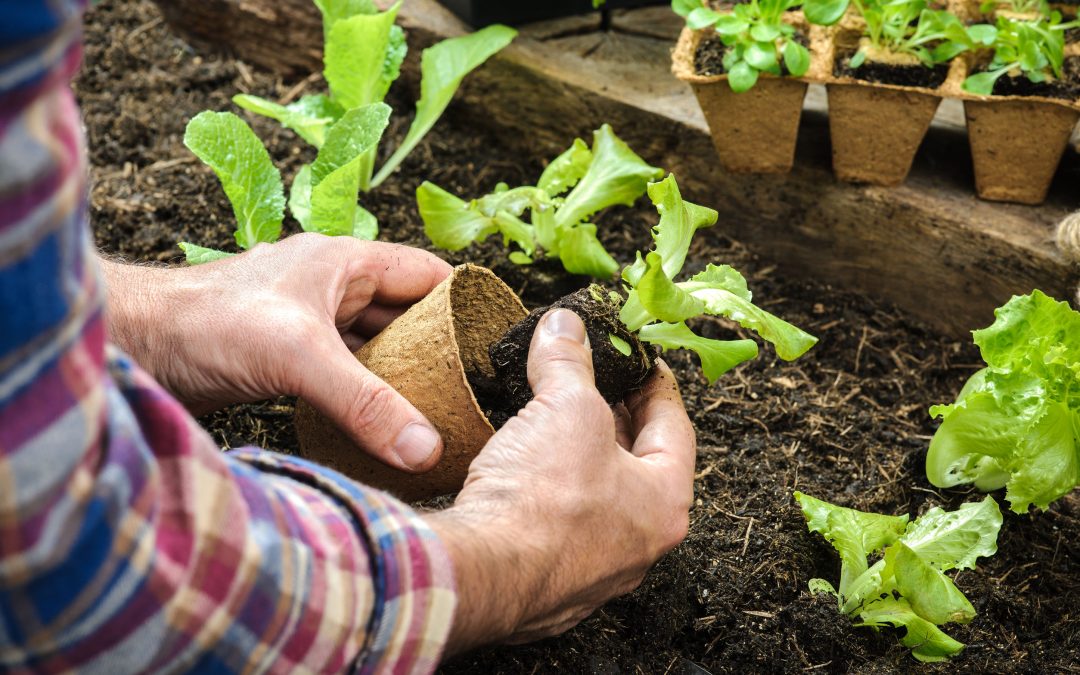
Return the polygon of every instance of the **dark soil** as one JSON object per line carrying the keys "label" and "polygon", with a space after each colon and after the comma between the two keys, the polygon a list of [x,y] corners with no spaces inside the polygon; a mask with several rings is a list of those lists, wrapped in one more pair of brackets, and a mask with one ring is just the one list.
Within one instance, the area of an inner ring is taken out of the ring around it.
{"label": "dark soil", "polygon": [[[504,337],[490,348],[490,357],[503,395],[494,401],[480,401],[487,411],[494,413],[499,425],[522,408],[533,398],[527,377],[527,357],[533,333],[541,317],[552,309],[562,308],[571,310],[583,319],[593,354],[593,362],[597,389],[612,406],[624,400],[626,395],[642,386],[653,365],[653,350],[646,347],[618,321],[620,303],[613,303],[598,286],[578,290],[551,305],[533,310],[528,317],[510,329]],[[617,350],[609,338],[613,334],[630,345],[630,354],[626,355]]]}
{"label": "dark soil", "polygon": [[[701,40],[695,53],[694,62],[696,74],[703,76],[716,76],[723,75],[726,71],[723,64],[723,58],[728,49],[723,43],[720,37],[716,35],[711,35]],[[800,31],[797,31],[794,36],[794,40],[805,47],[809,47],[809,38]],[[789,75],[788,69],[781,58],[780,62],[781,72],[785,75]]]}
{"label": "dark soil", "polygon": [[932,89],[936,89],[942,85],[948,76],[949,64],[943,64],[930,68],[919,66],[900,66],[885,64],[868,60],[853,70],[849,64],[854,52],[837,56],[834,66],[834,75],[838,77],[849,77],[867,82]]}
{"label": "dark soil", "polygon": [[1006,96],[1036,96],[1072,100],[1080,99],[1080,56],[1069,56],[1064,61],[1061,79],[1045,83],[1033,83],[1024,75],[1014,77],[1007,74],[998,79],[993,90],[993,95]]}
{"label": "dark soil", "polygon": [[[744,272],[759,304],[820,337],[821,343],[795,364],[779,361],[769,348],[709,388],[693,356],[680,350],[663,355],[678,377],[699,437],[696,496],[688,541],[660,561],[639,590],[608,605],[567,635],[530,646],[490,648],[459,658],[442,669],[449,673],[693,673],[695,663],[711,673],[1060,673],[1080,671],[1080,493],[1062,498],[1044,514],[1006,515],[997,555],[955,578],[979,612],[972,624],[947,629],[968,648],[949,664],[918,665],[897,642],[897,631],[854,628],[827,599],[810,597],[805,585],[811,577],[838,580],[839,560],[827,542],[809,534],[790,493],[796,489],[843,505],[887,513],[920,513],[935,505],[954,507],[979,495],[968,490],[935,491],[926,481],[922,461],[935,424],[926,413],[928,405],[952,399],[980,361],[972,345],[935,334],[891,307],[805,279],[787,277],[723,235],[722,223],[697,237],[687,267],[691,275],[709,262],[728,262]],[[233,250],[230,210],[214,174],[194,161],[180,141],[186,120],[203,109],[230,110],[229,96],[242,90],[279,100],[322,88],[320,80],[283,82],[230,59],[196,54],[169,32],[148,0],[102,0],[89,15],[87,62],[76,88],[87,121],[92,170],[92,217],[97,244],[105,252],[141,261],[181,262],[178,239]],[[542,166],[473,124],[483,117],[451,107],[450,114],[377,192],[363,200],[379,218],[385,239],[426,247],[413,191],[426,178],[460,195],[483,195],[501,181],[519,185],[535,180]],[[202,419],[223,446],[255,444],[289,453],[297,450],[291,419],[292,399],[232,407]],[[598,217],[602,241],[623,262],[649,245],[649,229],[657,220],[651,205],[615,209]],[[247,115],[288,179],[310,152],[290,133]],[[390,94],[396,114],[383,152],[391,151],[409,123],[412,98],[399,86]],[[470,260],[500,268],[506,252],[494,241],[445,258],[455,263]],[[708,319],[693,327],[708,337],[727,337],[740,331],[724,320]],[[519,286],[527,305],[542,306],[527,280]]]}

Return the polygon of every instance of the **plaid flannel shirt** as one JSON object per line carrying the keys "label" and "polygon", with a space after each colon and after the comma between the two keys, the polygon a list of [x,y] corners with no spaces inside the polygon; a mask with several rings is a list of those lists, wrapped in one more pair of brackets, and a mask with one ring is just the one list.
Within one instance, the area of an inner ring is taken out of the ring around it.
{"label": "plaid flannel shirt", "polygon": [[448,558],[434,534],[408,506],[309,462],[252,449],[223,454],[183,407],[108,342],[101,275],[93,253],[87,219],[86,161],[78,114],[69,84],[80,63],[82,0],[0,0],[0,672],[201,672],[423,672],[435,669],[448,633],[456,600]]}

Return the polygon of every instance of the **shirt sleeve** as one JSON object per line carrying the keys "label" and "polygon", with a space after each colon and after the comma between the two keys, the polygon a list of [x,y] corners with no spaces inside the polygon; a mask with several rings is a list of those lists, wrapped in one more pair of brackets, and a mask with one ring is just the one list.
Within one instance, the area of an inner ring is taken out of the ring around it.
{"label": "shirt sleeve", "polygon": [[438,539],[413,510],[389,496],[303,460],[252,449],[223,453],[180,405],[107,340],[103,283],[92,249],[87,219],[86,162],[78,114],[68,82],[79,65],[82,2],[74,0],[0,0],[0,241],[0,673],[249,672],[430,672],[437,666],[456,606],[450,563]]}

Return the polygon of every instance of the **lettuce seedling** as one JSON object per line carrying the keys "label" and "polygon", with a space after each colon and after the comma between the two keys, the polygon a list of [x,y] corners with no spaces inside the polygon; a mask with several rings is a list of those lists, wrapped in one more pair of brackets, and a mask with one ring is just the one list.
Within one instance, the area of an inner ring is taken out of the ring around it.
{"label": "lettuce seedling", "polygon": [[672,9],[683,18],[691,29],[698,30],[710,28],[719,36],[726,49],[723,59],[723,65],[732,91],[743,92],[753,88],[762,72],[778,76],[786,74],[799,78],[806,73],[810,64],[809,50],[795,39],[796,28],[783,20],[785,13],[800,6],[802,0],[755,0],[735,5],[730,11],[718,11],[710,8],[705,0],[673,0]]}
{"label": "lettuce seedling", "polygon": [[1050,13],[1049,3],[1045,0],[984,0],[980,5],[980,11],[985,14],[998,9],[1004,9],[1018,16],[1028,16],[1039,15],[1049,17]]}
{"label": "lettuce seedling", "polygon": [[[401,2],[381,13],[371,0],[314,0],[323,15],[324,41],[324,74],[330,93],[305,96],[285,106],[256,96],[241,94],[232,99],[239,107],[276,120],[319,150],[315,163],[302,167],[293,180],[288,205],[293,216],[305,230],[374,240],[379,230],[374,216],[356,204],[358,193],[370,191],[383,182],[432,128],[449,103],[464,77],[511,41],[517,31],[497,24],[471,34],[446,40],[424,50],[421,59],[421,94],[413,121],[403,141],[376,174],[375,160],[391,109],[382,102],[398,75],[407,50],[404,32],[395,22]],[[277,207],[281,179],[255,135],[238,117],[206,112],[191,121],[184,142],[219,175],[237,214],[237,242],[242,248],[278,238],[283,214]],[[226,256],[222,252],[184,243],[180,245],[192,264]],[[255,210],[250,202],[260,198],[241,195],[245,187],[276,197]],[[258,220],[262,226],[252,231],[250,220]]]}
{"label": "lettuce seedling", "polygon": [[962,86],[965,91],[984,96],[991,95],[998,80],[1008,73],[1023,76],[1035,84],[1045,83],[1061,77],[1064,60],[1064,31],[1080,25],[1080,20],[1063,23],[1060,12],[1054,11],[1048,17],[1025,21],[999,16],[996,21],[996,26],[982,25],[976,39],[980,45],[992,48],[995,52],[985,71],[976,73],[966,78]]}
{"label": "lettuce seedling", "polygon": [[[835,547],[841,558],[841,575],[838,589],[820,577],[809,581],[809,590],[814,593],[826,593],[836,597],[840,611],[858,621],[857,626],[906,628],[901,643],[910,648],[915,659],[926,662],[942,661],[962,650],[964,645],[947,635],[938,627],[947,623],[967,623],[976,616],[973,606],[944,572],[974,568],[977,557],[994,556],[1002,517],[996,502],[989,495],[981,502],[966,503],[955,511],[947,512],[936,506],[909,524],[909,516],[889,516],[840,507],[795,491],[810,531],[819,533]],[[868,559],[880,553],[880,557],[871,565]]]}
{"label": "lettuce seedling", "polygon": [[990,327],[972,333],[987,366],[970,377],[953,404],[932,406],[930,414],[943,420],[931,442],[926,461],[927,478],[940,488],[971,483],[984,492],[1003,488],[1014,512],[1025,513],[1032,503],[1042,509],[1080,484],[1080,313],[1036,290],[1030,295],[1016,296],[995,312],[996,320]]}
{"label": "lettuce seedling", "polygon": [[958,18],[948,11],[927,9],[926,0],[892,0],[862,3],[858,0],[852,0],[866,23],[865,40],[848,64],[853,69],[858,68],[869,55],[889,53],[899,55],[910,55],[928,68],[950,60],[970,47],[972,43],[966,28]]}
{"label": "lettuce seedling", "polygon": [[[497,233],[503,236],[504,245],[514,244],[517,248],[508,257],[516,264],[527,265],[539,258],[559,259],[568,272],[610,280],[618,270],[618,265],[597,239],[597,226],[587,220],[604,209],[615,204],[630,205],[645,192],[648,182],[663,175],[662,170],[649,165],[637,155],[606,124],[594,132],[592,149],[580,138],[548,165],[535,186],[524,186],[512,189],[502,183],[492,194],[467,202],[428,181],[417,188],[418,207],[427,235],[436,247],[453,251],[460,250],[475,242],[480,242]],[[528,210],[529,223],[522,219]]]}
{"label": "lettuce seedling", "polygon": [[701,315],[723,316],[754,332],[774,346],[779,357],[789,361],[798,358],[818,342],[816,338],[754,305],[745,279],[731,266],[709,264],[705,270],[681,282],[673,281],[682,269],[693,237],[697,230],[715,224],[719,214],[714,210],[684,201],[674,176],[670,175],[662,181],[649,184],[647,193],[660,213],[660,222],[652,231],[655,247],[644,256],[638,251],[635,263],[625,268],[622,273],[628,295],[620,311],[619,318],[629,331],[642,341],[666,349],[684,348],[693,351],[699,356],[704,374],[711,385],[721,375],[742,362],[755,358],[758,352],[757,343],[748,339],[727,341],[700,337],[686,325],[686,321]]}

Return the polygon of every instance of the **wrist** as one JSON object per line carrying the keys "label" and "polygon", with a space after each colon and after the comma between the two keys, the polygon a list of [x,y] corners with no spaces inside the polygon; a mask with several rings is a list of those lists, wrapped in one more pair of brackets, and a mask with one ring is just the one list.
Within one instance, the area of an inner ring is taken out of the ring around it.
{"label": "wrist", "polygon": [[458,602],[447,646],[447,654],[460,653],[479,646],[503,641],[515,633],[527,619],[527,610],[537,599],[546,584],[546,574],[550,567],[544,543],[502,515],[494,515],[506,510],[505,505],[487,512],[471,507],[456,506],[440,512],[428,514],[426,520],[439,536],[452,563]]}

